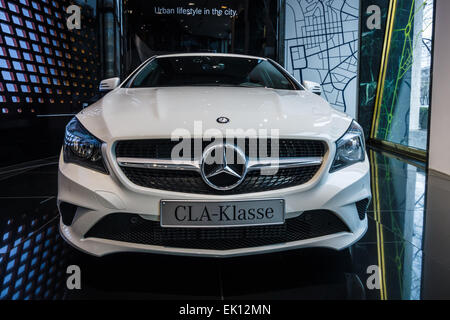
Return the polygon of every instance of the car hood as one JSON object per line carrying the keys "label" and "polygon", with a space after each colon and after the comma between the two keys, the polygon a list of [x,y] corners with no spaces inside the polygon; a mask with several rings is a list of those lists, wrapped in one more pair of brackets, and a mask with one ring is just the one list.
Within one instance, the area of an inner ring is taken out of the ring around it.
{"label": "car hood", "polygon": [[[334,141],[343,135],[353,120],[346,115],[331,108],[325,100],[307,91],[279,90],[263,88],[209,87],[172,87],[170,88],[119,88],[111,92],[94,104],[80,112],[77,116],[81,123],[95,136],[106,142],[123,139],[162,138],[170,137],[175,132],[189,133],[193,137],[200,137],[208,129],[220,130],[224,136],[230,135],[230,130],[252,131],[261,134],[277,135],[276,129],[280,137],[291,138],[313,138]],[[229,123],[221,124],[216,121],[220,117],[226,117],[230,119]],[[242,133],[237,136],[246,136]]]}

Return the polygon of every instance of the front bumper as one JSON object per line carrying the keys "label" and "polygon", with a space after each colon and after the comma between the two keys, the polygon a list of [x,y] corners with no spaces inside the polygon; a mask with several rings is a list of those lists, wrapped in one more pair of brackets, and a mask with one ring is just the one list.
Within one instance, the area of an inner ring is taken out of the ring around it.
{"label": "front bumper", "polygon": [[[363,220],[359,218],[355,203],[361,200],[371,198],[370,185],[370,168],[368,160],[348,167],[331,174],[324,172],[307,184],[285,189],[249,194],[228,195],[224,196],[191,194],[149,189],[136,191],[126,186],[116,174],[107,175],[73,164],[64,162],[60,156],[58,181],[59,183],[58,206],[64,202],[78,207],[70,225],[60,222],[60,230],[64,239],[79,250],[98,256],[121,252],[136,252],[161,253],[181,255],[223,257],[263,253],[309,247],[324,247],[339,250],[346,248],[360,239],[367,229],[367,216]],[[263,246],[224,250],[180,248],[142,244],[95,238],[85,238],[86,233],[105,216],[120,212],[137,214],[146,220],[159,221],[160,200],[247,200],[267,199],[268,198],[279,198],[285,200],[286,219],[295,218],[304,212],[321,209],[331,211],[344,222],[350,231],[297,241],[280,243]]]}

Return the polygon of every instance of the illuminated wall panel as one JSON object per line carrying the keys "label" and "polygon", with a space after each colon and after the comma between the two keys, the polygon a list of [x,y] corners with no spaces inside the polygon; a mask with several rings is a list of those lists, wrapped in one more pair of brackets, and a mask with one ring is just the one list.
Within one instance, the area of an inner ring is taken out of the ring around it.
{"label": "illuminated wall panel", "polygon": [[96,8],[96,1],[80,2],[82,9],[81,29],[69,31],[66,25],[66,7],[77,2],[62,0],[0,0],[0,124],[4,119],[33,117],[37,115],[73,113],[82,108],[83,102],[87,101],[95,95],[99,80],[100,64],[95,14]]}
{"label": "illuminated wall panel", "polygon": [[428,132],[428,117],[430,101],[431,69],[433,34],[434,1],[426,0],[415,1],[407,0],[392,0],[390,9],[386,50],[383,54],[381,75],[378,83],[378,93],[376,97],[375,114],[372,128],[371,137],[377,140],[384,141],[401,148],[415,149],[424,159],[426,155]]}

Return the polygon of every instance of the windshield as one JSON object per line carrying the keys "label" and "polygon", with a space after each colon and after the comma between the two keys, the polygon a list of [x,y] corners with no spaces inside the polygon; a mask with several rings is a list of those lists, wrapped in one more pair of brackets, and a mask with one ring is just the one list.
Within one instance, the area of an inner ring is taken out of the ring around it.
{"label": "windshield", "polygon": [[236,57],[214,56],[180,56],[176,57],[163,57],[154,59],[141,69],[128,86],[132,88],[153,87],[201,86],[222,86],[245,87],[263,87],[276,89],[295,90],[300,89],[275,66],[270,62],[263,59],[259,59]]}

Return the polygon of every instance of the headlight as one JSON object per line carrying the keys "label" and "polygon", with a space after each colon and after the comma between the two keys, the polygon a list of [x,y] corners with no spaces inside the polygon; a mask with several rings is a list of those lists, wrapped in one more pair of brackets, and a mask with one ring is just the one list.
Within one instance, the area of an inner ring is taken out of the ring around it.
{"label": "headlight", "polygon": [[330,170],[330,172],[333,172],[358,162],[361,162],[365,160],[365,143],[363,130],[357,122],[353,121],[351,125],[345,134],[336,143],[336,155]]}
{"label": "headlight", "polygon": [[63,151],[64,161],[68,163],[73,163],[108,174],[108,171],[103,160],[101,150],[102,142],[88,132],[81,124],[75,116],[66,127]]}

